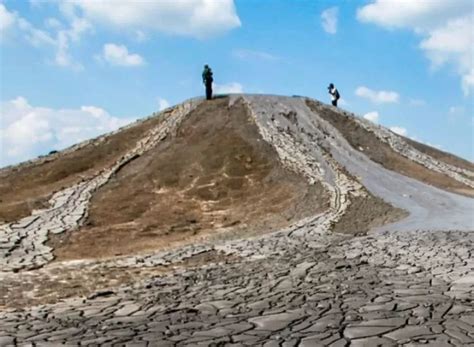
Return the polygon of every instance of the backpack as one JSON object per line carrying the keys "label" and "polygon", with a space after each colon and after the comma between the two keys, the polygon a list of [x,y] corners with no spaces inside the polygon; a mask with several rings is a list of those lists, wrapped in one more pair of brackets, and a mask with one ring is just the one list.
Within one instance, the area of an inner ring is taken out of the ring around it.
{"label": "backpack", "polygon": [[340,97],[340,95],[337,89],[335,91],[335,95],[337,101]]}

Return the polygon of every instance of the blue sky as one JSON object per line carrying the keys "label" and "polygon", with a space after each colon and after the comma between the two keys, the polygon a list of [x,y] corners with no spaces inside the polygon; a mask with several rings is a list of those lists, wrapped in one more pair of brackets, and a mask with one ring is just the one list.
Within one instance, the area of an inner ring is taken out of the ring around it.
{"label": "blue sky", "polygon": [[474,156],[473,124],[474,126],[473,5],[471,1],[433,0],[429,1],[383,0],[360,1],[218,0],[144,1],[106,0],[40,1],[0,0],[0,99],[1,105],[0,166],[16,163],[115,129],[137,118],[203,93],[200,77],[203,64],[208,63],[214,69],[216,91],[294,95],[303,95],[329,102],[326,87],[330,81],[335,83],[343,98],[342,107],[408,136],[471,160]]}

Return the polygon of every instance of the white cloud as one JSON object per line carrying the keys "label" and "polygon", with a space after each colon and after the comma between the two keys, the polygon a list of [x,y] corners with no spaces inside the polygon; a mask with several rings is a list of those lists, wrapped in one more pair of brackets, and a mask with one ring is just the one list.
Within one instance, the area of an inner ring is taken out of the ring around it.
{"label": "white cloud", "polygon": [[15,13],[8,12],[4,5],[0,3],[0,20],[0,25],[4,26],[3,21],[9,23],[8,27],[17,29],[22,35],[32,46],[39,47],[51,47],[54,51],[54,58],[53,63],[59,66],[66,67],[71,67],[75,69],[82,69],[82,65],[73,59],[69,52],[71,42],[78,42],[83,34],[92,30],[92,25],[87,19],[77,16],[73,9],[67,13],[68,26],[66,29],[56,18],[48,18],[45,22],[45,26],[53,31],[42,30],[30,23],[29,21]]}
{"label": "white cloud", "polygon": [[26,20],[24,18],[18,17],[17,20],[18,27],[23,33],[25,39],[32,45],[36,47],[41,47],[47,45],[54,46],[56,43],[55,39],[47,32],[36,28]]}
{"label": "white cloud", "polygon": [[60,150],[76,143],[116,129],[130,122],[132,119],[123,119],[111,116],[103,109],[93,106],[83,106],[78,109],[55,109],[32,106],[23,96],[15,99],[1,103],[0,142],[3,154],[0,158],[0,166],[16,163],[47,153],[52,150]]}
{"label": "white cloud", "polygon": [[461,85],[465,95],[469,95],[474,87],[472,52],[474,44],[474,32],[473,28],[474,14],[472,0],[460,0],[452,1],[448,0],[426,1],[384,0],[377,0],[358,9],[357,16],[360,21],[374,23],[387,29],[406,28],[411,29],[422,38],[419,45],[431,62],[433,68],[437,68],[446,64],[450,64],[456,67],[457,72],[461,78]]}
{"label": "white cloud", "polygon": [[108,0],[97,1],[83,0],[72,0],[73,4],[81,9],[87,18],[99,24],[106,24],[114,27],[134,30],[157,31],[166,33],[199,38],[203,38],[223,33],[236,27],[240,27],[241,23],[236,11],[233,0],[191,0],[169,1],[137,1],[133,2]]}
{"label": "white cloud", "polygon": [[162,98],[158,98],[158,101],[159,111],[161,111],[169,107],[170,105],[170,104],[166,99]]}
{"label": "white cloud", "polygon": [[1,3],[0,4],[0,33],[1,35],[5,31],[13,26],[16,20],[16,14],[12,12],[9,12],[7,8]]}
{"label": "white cloud", "polygon": [[214,84],[213,86],[213,90],[215,94],[226,94],[235,93],[240,94],[238,93],[243,93],[243,87],[240,83],[234,82],[230,83],[221,85],[219,84]]}
{"label": "white cloud", "polygon": [[374,23],[386,28],[413,28],[419,31],[435,28],[445,23],[447,18],[461,16],[472,10],[472,2],[469,0],[460,0],[452,1],[448,0],[428,1],[383,0],[375,0],[357,10],[357,18],[361,21]]}
{"label": "white cloud", "polygon": [[83,18],[78,17],[75,13],[69,13],[70,27],[71,28],[58,31],[56,37],[56,53],[55,62],[60,66],[70,67],[77,68],[83,68],[80,64],[74,61],[69,52],[70,43],[80,41],[81,36],[85,33],[92,30],[92,26],[90,22]]}
{"label": "white cloud", "polygon": [[108,43],[103,46],[103,51],[101,57],[102,59],[112,65],[121,66],[129,66],[131,67],[143,65],[145,62],[143,58],[139,55],[130,53],[129,52],[126,46],[122,45],[117,45],[112,43]]}
{"label": "white cloud", "polygon": [[364,86],[360,86],[356,89],[355,94],[360,97],[366,98],[375,103],[397,103],[399,100],[399,94],[393,91],[383,91],[385,90],[377,91],[368,88]]}
{"label": "white cloud", "polygon": [[245,60],[257,60],[272,61],[277,60],[280,58],[279,57],[263,51],[259,51],[246,49],[237,49],[232,52],[233,56],[240,59]]}
{"label": "white cloud", "polygon": [[325,10],[321,13],[321,24],[323,28],[327,33],[331,34],[335,34],[337,31],[338,19],[338,15],[339,11],[338,7],[332,7]]}
{"label": "white cloud", "polygon": [[379,121],[379,113],[377,111],[374,111],[367,113],[362,117],[372,122],[377,124]]}
{"label": "white cloud", "polygon": [[406,136],[408,132],[407,129],[399,126],[393,126],[389,128],[391,131],[397,134],[402,136]]}

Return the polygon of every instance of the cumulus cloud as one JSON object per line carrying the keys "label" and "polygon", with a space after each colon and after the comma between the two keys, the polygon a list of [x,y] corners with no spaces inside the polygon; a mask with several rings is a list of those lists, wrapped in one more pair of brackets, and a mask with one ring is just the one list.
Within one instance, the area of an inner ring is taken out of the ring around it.
{"label": "cumulus cloud", "polygon": [[159,111],[161,111],[169,107],[170,105],[170,104],[167,99],[162,98],[158,98],[158,105]]}
{"label": "cumulus cloud", "polygon": [[379,121],[379,113],[377,111],[374,111],[367,113],[362,117],[372,122],[377,124]]}
{"label": "cumulus cloud", "polygon": [[321,24],[323,28],[327,33],[332,34],[337,34],[338,16],[339,11],[338,7],[332,7],[325,10],[321,13]]}
{"label": "cumulus cloud", "polygon": [[0,141],[2,152],[0,159],[0,166],[3,166],[16,163],[47,153],[52,150],[60,150],[76,143],[116,129],[132,121],[132,119],[123,119],[111,116],[101,108],[93,106],[83,106],[77,109],[55,109],[33,106],[23,96],[2,103],[1,108]]}
{"label": "cumulus cloud", "polygon": [[393,126],[389,128],[391,131],[397,134],[402,136],[406,136],[408,133],[407,129],[403,127],[397,126]]}
{"label": "cumulus cloud", "polygon": [[219,85],[221,84],[214,84],[213,89],[216,94],[226,94],[235,93],[240,94],[238,93],[243,93],[243,87],[240,83],[234,82],[226,84]]}
{"label": "cumulus cloud", "polygon": [[461,78],[461,86],[465,95],[469,95],[474,87],[474,71],[472,59],[472,48],[474,44],[474,30],[472,30],[474,18],[474,13],[471,0],[460,0],[452,1],[448,0],[428,1],[381,0],[376,0],[371,3],[359,8],[357,12],[357,18],[363,22],[372,23],[388,29],[407,28],[412,30],[421,37],[419,46],[430,60],[433,68],[438,68],[446,64],[454,65]]}
{"label": "cumulus cloud", "polygon": [[104,61],[112,65],[119,66],[126,66],[131,67],[140,66],[145,63],[144,59],[140,55],[129,53],[127,46],[110,43],[106,43],[103,47],[102,53],[99,58]]}
{"label": "cumulus cloud", "polygon": [[399,94],[393,91],[385,91],[383,90],[379,91],[373,90],[364,86],[360,86],[356,89],[355,93],[357,96],[365,98],[369,100],[374,103],[397,103],[399,100]]}
{"label": "cumulus cloud", "polygon": [[104,0],[100,1],[80,0],[74,0],[70,3],[80,8],[88,19],[94,22],[120,28],[149,31],[157,31],[166,33],[199,38],[203,38],[223,33],[241,25],[233,0],[191,0],[169,1],[136,1],[132,3],[125,1]]}

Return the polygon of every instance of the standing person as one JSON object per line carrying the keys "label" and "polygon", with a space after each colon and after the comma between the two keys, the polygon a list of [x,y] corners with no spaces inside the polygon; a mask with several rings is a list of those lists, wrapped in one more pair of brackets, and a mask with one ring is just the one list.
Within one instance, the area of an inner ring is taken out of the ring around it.
{"label": "standing person", "polygon": [[332,105],[337,107],[337,103],[340,97],[340,95],[338,91],[335,87],[333,83],[329,83],[331,84],[328,87],[328,91],[331,96],[332,100]]}
{"label": "standing person", "polygon": [[204,69],[202,74],[203,84],[205,85],[206,91],[206,99],[211,101],[212,97],[212,87],[213,77],[213,73],[210,67],[206,64],[205,66],[204,64]]}

